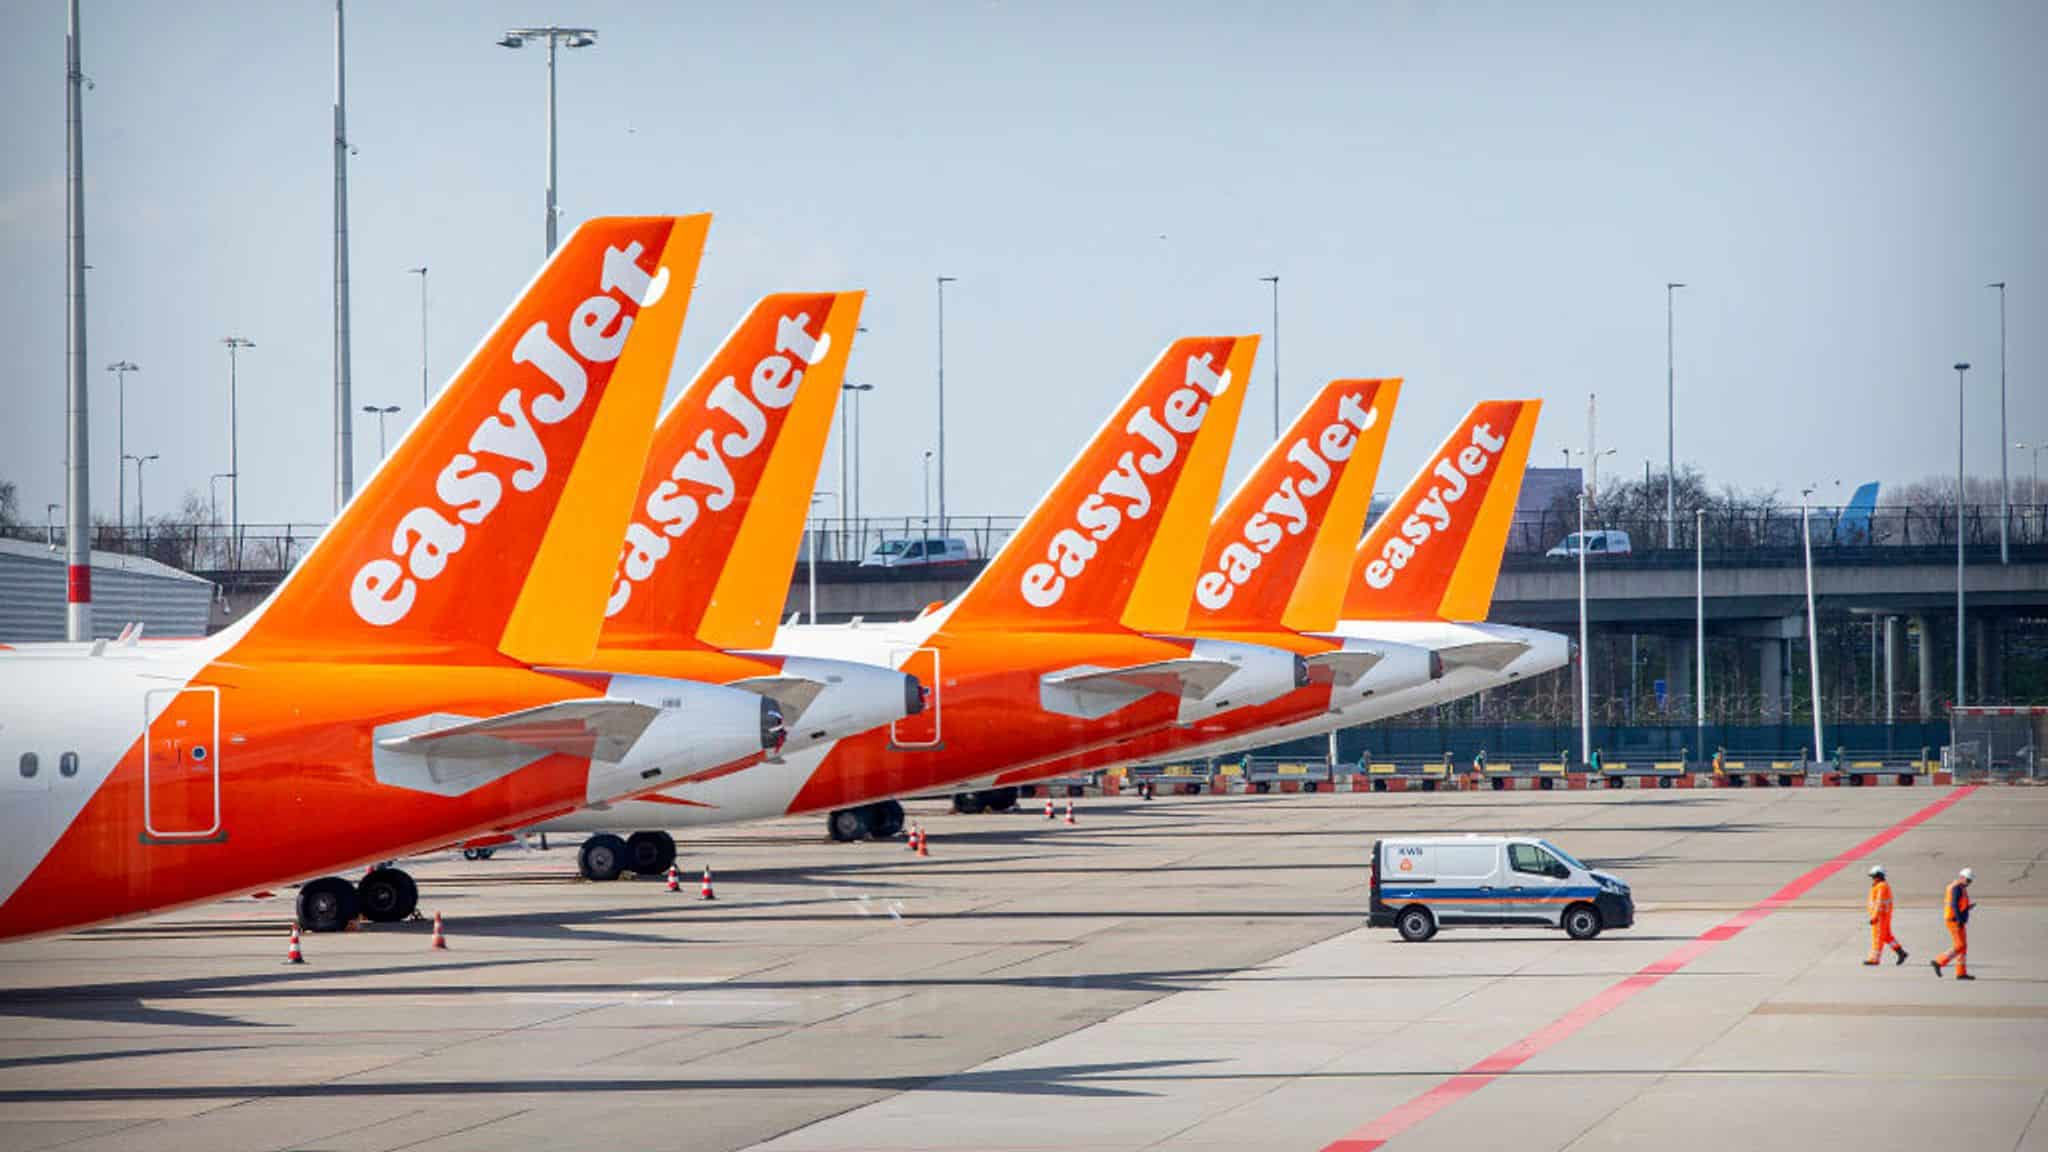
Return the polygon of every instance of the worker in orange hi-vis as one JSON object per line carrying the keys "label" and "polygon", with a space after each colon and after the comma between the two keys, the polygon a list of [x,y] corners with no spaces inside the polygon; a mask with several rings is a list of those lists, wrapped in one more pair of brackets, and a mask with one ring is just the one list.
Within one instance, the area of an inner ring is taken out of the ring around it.
{"label": "worker in orange hi-vis", "polygon": [[1868,899],[1868,915],[1871,928],[1871,948],[1868,958],[1863,962],[1867,966],[1874,966],[1880,962],[1884,948],[1888,945],[1895,951],[1895,964],[1903,964],[1909,955],[1892,933],[1892,923],[1894,904],[1892,891],[1882,865],[1873,865],[1868,871],[1871,881]]}
{"label": "worker in orange hi-vis", "polygon": [[1973,904],[1967,892],[1974,880],[1973,870],[1965,867],[1947,888],[1944,899],[1944,916],[1953,944],[1952,949],[1930,962],[1938,977],[1942,975],[1944,966],[1952,960],[1956,966],[1956,980],[1975,980],[1967,971],[1967,923]]}

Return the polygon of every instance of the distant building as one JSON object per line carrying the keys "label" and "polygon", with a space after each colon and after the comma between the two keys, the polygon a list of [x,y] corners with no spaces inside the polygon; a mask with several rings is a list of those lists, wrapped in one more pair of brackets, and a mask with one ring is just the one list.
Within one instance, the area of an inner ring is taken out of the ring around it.
{"label": "distant building", "polygon": [[1558,509],[1570,506],[1583,486],[1583,470],[1575,467],[1546,468],[1528,467],[1518,497],[1508,545],[1508,551],[1544,551],[1560,542],[1565,535],[1576,529],[1576,524],[1560,521]]}
{"label": "distant building", "polygon": [[[141,622],[147,638],[205,636],[216,589],[214,583],[149,559],[124,554],[95,552],[91,557],[94,637],[115,637],[127,624]],[[65,640],[66,580],[64,553],[44,544],[0,538],[0,644]]]}

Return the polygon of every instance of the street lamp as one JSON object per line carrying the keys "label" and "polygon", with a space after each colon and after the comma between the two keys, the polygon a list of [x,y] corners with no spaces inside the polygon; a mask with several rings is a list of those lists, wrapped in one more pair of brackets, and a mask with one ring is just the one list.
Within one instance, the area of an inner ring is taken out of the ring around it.
{"label": "street lamp", "polygon": [[[843,382],[841,388],[848,396],[841,408],[841,449],[842,461],[841,518],[844,522],[848,492],[852,497],[852,519],[859,523],[862,514],[860,496],[861,484],[859,400],[862,394],[873,390],[872,384]],[[848,464],[849,445],[851,454],[851,467],[849,473]]]}
{"label": "street lamp", "polygon": [[124,460],[130,460],[135,462],[137,474],[138,502],[137,500],[138,524],[142,529],[147,540],[146,507],[144,497],[144,466],[148,463],[159,459],[161,454],[150,454],[145,456],[139,455],[124,455]]}
{"label": "street lamp", "polygon": [[409,274],[416,274],[420,279],[421,380],[423,415],[430,402],[430,389],[428,371],[428,312],[427,281],[428,269],[425,265],[407,269]]}
{"label": "street lamp", "polygon": [[597,35],[596,29],[546,26],[508,30],[496,44],[509,49],[521,49],[528,40],[544,41],[547,49],[547,171],[546,194],[546,254],[551,256],[556,247],[557,237],[556,177],[557,171],[556,60],[558,47],[581,48],[594,45]]}
{"label": "street lamp", "polygon": [[1668,282],[1667,287],[1667,468],[1665,533],[1667,550],[1675,547],[1675,418],[1674,295],[1676,290],[1686,287],[1684,283]]}
{"label": "street lamp", "polygon": [[1809,496],[1816,489],[1810,486],[1801,491],[1801,519],[1805,577],[1805,594],[1808,622],[1809,674],[1811,694],[1814,758],[1817,762],[1825,756],[1822,722],[1819,657],[1812,561],[1811,534],[1808,525]]}
{"label": "street lamp", "polygon": [[1696,677],[1695,692],[1699,755],[1704,759],[1707,721],[1706,694],[1706,642],[1704,626],[1704,506],[1695,509],[1696,563]]}
{"label": "street lamp", "polygon": [[[823,490],[814,492],[810,500],[812,512],[808,556],[808,622],[814,626],[818,623],[817,616],[817,554],[822,536],[815,514],[815,506],[820,499],[838,494]],[[841,519],[844,515],[843,497],[840,500]]]}
{"label": "street lamp", "polygon": [[[52,550],[56,548],[54,540],[56,511],[64,505],[60,503],[51,503],[46,505],[46,534],[47,546]],[[125,480],[125,464],[122,464],[120,470]]]}
{"label": "street lamp", "polygon": [[944,289],[947,283],[956,282],[956,277],[941,275],[937,277],[937,416],[938,494],[939,516],[942,529],[946,520],[947,510],[945,491],[945,413],[944,364]]}
{"label": "street lamp", "polygon": [[217,485],[219,480],[226,479],[232,479],[232,473],[215,473],[209,475],[209,490],[210,522],[212,527],[217,531],[220,523],[218,512],[218,496]]}
{"label": "street lamp", "polygon": [[1278,336],[1279,320],[1279,277],[1275,275],[1260,277],[1260,280],[1271,284],[1273,309],[1271,362],[1273,371],[1273,409],[1274,439],[1278,440],[1281,432],[1280,375],[1278,352],[1279,340]]}
{"label": "street lamp", "polygon": [[2041,451],[2048,450],[2048,443],[2037,444],[2030,447],[2025,442],[2014,443],[2014,448],[2030,453],[2031,475],[2028,493],[2028,504],[2038,506],[2042,503],[2039,487],[2039,460]]}
{"label": "street lamp", "polygon": [[[117,375],[117,455],[125,459],[125,374],[139,371],[139,366],[129,360],[120,360],[107,365],[106,370]],[[117,489],[117,529],[125,537],[125,465],[118,468]]]}
{"label": "street lamp", "polygon": [[2006,334],[2005,281],[1987,284],[1988,288],[1997,289],[1999,296],[2000,331],[2000,419],[1999,436],[2001,445],[2000,496],[2000,564],[2009,564],[2009,543],[2008,539],[2010,515],[2008,459],[2005,446],[2007,442],[2006,407]]}
{"label": "street lamp", "polygon": [[361,409],[362,413],[376,415],[379,431],[379,461],[383,459],[386,453],[386,417],[399,411],[399,406],[395,405],[382,406],[364,405]]}
{"label": "street lamp", "polygon": [[1957,512],[1956,539],[1956,655],[1954,708],[1965,704],[1965,614],[1964,487],[1965,483],[1964,460],[1964,410],[1965,376],[1971,365],[1959,361],[1953,366],[1958,376],[1958,450],[1956,508]]}
{"label": "street lamp", "polygon": [[1579,532],[1577,555],[1579,615],[1579,645],[1582,754],[1581,766],[1589,765],[1592,757],[1590,712],[1590,658],[1586,574],[1586,545],[1585,532],[1587,501],[1583,485],[1578,495]]}
{"label": "street lamp", "polygon": [[254,342],[240,336],[229,336],[221,339],[230,356],[230,510],[231,536],[234,567],[239,570],[241,536],[238,493],[239,482],[238,445],[238,400],[237,355],[240,350],[255,348]]}

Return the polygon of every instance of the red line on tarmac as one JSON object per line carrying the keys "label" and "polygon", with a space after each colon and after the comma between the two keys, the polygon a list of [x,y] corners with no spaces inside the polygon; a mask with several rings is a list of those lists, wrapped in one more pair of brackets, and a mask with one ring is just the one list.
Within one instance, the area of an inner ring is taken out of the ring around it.
{"label": "red line on tarmac", "polygon": [[1544,1027],[1491,1054],[1455,1076],[1374,1119],[1344,1137],[1325,1146],[1320,1152],[1372,1152],[1423,1120],[1480,1089],[1693,962],[1708,951],[1800,897],[1848,865],[1882,847],[1909,830],[1937,816],[1976,790],[1975,785],[1963,787],[1802,875],[1763,900],[1706,931],[1660,959],[1602,991]]}

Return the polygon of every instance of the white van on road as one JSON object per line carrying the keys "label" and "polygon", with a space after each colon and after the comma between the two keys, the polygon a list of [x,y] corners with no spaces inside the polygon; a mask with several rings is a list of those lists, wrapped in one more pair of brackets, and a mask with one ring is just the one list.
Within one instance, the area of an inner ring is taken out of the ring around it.
{"label": "white van on road", "polygon": [[1562,929],[1574,939],[1590,939],[1607,929],[1626,929],[1633,924],[1634,909],[1630,887],[1614,877],[1591,870],[1549,841],[1530,837],[1462,836],[1383,839],[1373,844],[1369,886],[1369,927],[1395,927],[1407,941],[1427,941],[1443,926],[1542,926]]}
{"label": "white van on road", "polygon": [[1610,529],[1571,533],[1546,553],[1547,558],[1577,557],[1582,548],[1589,557],[1608,555],[1632,555],[1632,543],[1628,531]]}
{"label": "white van on road", "polygon": [[861,567],[877,567],[892,568],[932,566],[967,563],[975,559],[967,541],[960,537],[891,538],[882,542],[861,561]]}

